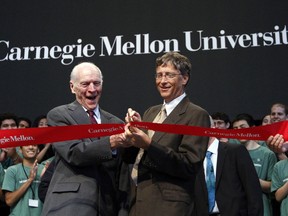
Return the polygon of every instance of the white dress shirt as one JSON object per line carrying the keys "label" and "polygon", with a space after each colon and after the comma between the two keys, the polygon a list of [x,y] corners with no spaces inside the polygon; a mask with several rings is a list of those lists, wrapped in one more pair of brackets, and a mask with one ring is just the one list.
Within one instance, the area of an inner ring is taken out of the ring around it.
{"label": "white dress shirt", "polygon": [[[208,151],[214,153],[211,155],[211,159],[213,166],[213,167],[215,178],[216,179],[217,172],[216,174],[217,165],[218,153],[219,140],[215,138],[211,144],[209,146],[207,150]],[[215,203],[214,207],[212,211],[212,213],[218,213],[219,211],[216,200],[216,193],[215,196]],[[206,180],[206,166],[207,162],[206,161],[206,156],[203,163],[204,168],[205,178]],[[216,192],[216,187],[215,190]]]}

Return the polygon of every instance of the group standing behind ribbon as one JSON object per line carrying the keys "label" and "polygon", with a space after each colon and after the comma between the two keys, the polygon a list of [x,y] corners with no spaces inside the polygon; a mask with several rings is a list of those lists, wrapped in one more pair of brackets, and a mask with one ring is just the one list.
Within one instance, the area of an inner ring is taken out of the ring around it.
{"label": "group standing behind ribbon", "polygon": [[[39,210],[44,215],[74,214],[80,212],[80,215],[124,216],[157,215],[195,215],[202,211],[193,205],[195,199],[203,194],[194,194],[195,177],[199,172],[205,157],[209,137],[215,137],[223,142],[247,143],[245,140],[254,140],[267,148],[267,144],[278,153],[278,160],[286,160],[284,141],[288,139],[287,109],[285,105],[277,103],[272,106],[269,116],[272,123],[264,126],[248,127],[240,122],[235,130],[230,127],[220,127],[229,123],[224,120],[215,118],[211,129],[208,112],[191,102],[188,98],[185,88],[190,78],[191,63],[187,57],[175,52],[169,52],[156,59],[156,67],[155,82],[157,89],[163,100],[161,104],[148,108],[143,117],[135,110],[129,108],[124,121],[99,107],[99,102],[103,86],[103,78],[102,73],[96,65],[88,62],[80,63],[73,68],[70,77],[70,88],[76,99],[74,102],[54,108],[47,115],[49,127],[31,127],[31,123],[23,118],[18,118],[14,115],[6,114],[0,115],[0,163],[0,183],[5,182],[4,187],[0,192],[2,200],[0,212],[4,215],[9,211],[19,211],[19,201],[25,198],[28,202],[23,211],[30,212],[30,215],[39,215]],[[281,214],[286,215],[286,197],[279,190],[283,185],[272,181],[276,175],[277,169],[274,176],[269,172],[269,178],[265,179],[266,186],[260,186],[270,193],[271,184],[277,200],[282,201]],[[8,170],[9,178],[17,178],[12,173],[17,163],[21,176],[17,188],[8,187],[5,170]],[[131,169],[136,162],[136,158],[141,151],[141,156],[137,165],[137,175],[135,183],[131,181]],[[218,205],[217,196],[211,213],[225,215],[225,207]],[[165,105],[165,120],[161,123],[155,123],[154,119]],[[42,212],[42,202],[35,193],[37,185],[41,186],[44,203]],[[53,154],[45,158],[46,154],[53,148]],[[148,131],[155,131],[151,137],[147,135]],[[17,190],[22,190],[21,196],[17,195]],[[42,176],[47,180],[45,184],[41,180]],[[53,166],[52,172],[45,171]],[[277,204],[272,209],[277,212]],[[43,149],[39,149],[38,145],[43,145]],[[277,172],[277,176],[286,177]],[[287,165],[281,163],[281,168]],[[22,163],[23,169],[18,165]],[[269,141],[265,145],[263,141]],[[32,211],[36,207],[38,211]],[[87,112],[92,113],[90,117]],[[45,164],[40,166],[39,162]],[[261,208],[262,204],[257,207]]]}

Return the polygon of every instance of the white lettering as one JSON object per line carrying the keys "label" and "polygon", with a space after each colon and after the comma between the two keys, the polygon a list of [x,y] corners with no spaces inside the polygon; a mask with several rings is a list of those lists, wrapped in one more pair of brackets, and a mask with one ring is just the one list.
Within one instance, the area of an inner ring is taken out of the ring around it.
{"label": "white lettering", "polygon": [[203,51],[214,50],[218,50],[231,48],[234,49],[237,47],[246,48],[253,47],[268,46],[283,45],[287,45],[288,43],[287,35],[288,31],[285,25],[281,31],[278,25],[274,26],[275,31],[271,32],[246,33],[233,35],[226,35],[226,32],[224,30],[220,30],[220,36],[208,36],[204,35],[204,30],[198,30],[197,33],[198,33],[197,37],[193,36],[192,31],[184,31],[186,49],[193,52],[201,50]]}
{"label": "white lettering", "polygon": [[0,57],[0,61],[11,61],[34,60],[58,59],[62,58],[61,59],[61,64],[66,65],[72,64],[75,58],[88,57],[92,57],[95,53],[95,48],[93,44],[87,44],[84,46],[82,46],[82,39],[78,39],[77,42],[79,44],[66,45],[62,47],[58,45],[55,45],[51,47],[45,46],[33,46],[17,47],[15,46],[10,48],[10,42],[2,40],[0,41],[0,49],[5,51],[5,55]]}
{"label": "white lettering", "polygon": [[[123,39],[124,41],[123,35],[119,35],[114,38],[115,39],[110,41],[108,37],[106,36],[101,36],[101,51],[100,56],[106,56],[104,55],[112,56],[110,55],[119,56],[123,55],[142,54],[148,54],[153,53],[157,54],[162,52],[175,51],[179,51],[179,47],[178,40],[174,39],[156,40],[150,41],[150,39],[149,34],[145,34],[141,35],[136,33],[135,37],[135,41],[131,41],[123,42]],[[143,41],[141,40],[144,39]]]}
{"label": "white lettering", "polygon": [[[193,52],[202,51],[209,51],[242,48],[246,49],[252,47],[264,47],[284,45],[288,45],[288,33],[286,25],[281,28],[277,25],[275,25],[272,31],[261,32],[229,34],[224,29],[220,30],[218,35],[208,35],[204,30],[190,31],[184,31],[184,41],[186,50]],[[83,44],[81,37],[73,44],[47,46],[43,45],[39,46],[27,46],[20,47],[16,46],[7,40],[0,40],[0,61],[22,61],[59,59],[62,65],[71,65],[77,58],[92,58],[96,53],[96,47],[92,44]],[[100,57],[109,56],[125,56],[149,54],[158,54],[164,52],[175,51],[179,51],[179,41],[176,39],[154,39],[152,40],[149,33],[143,34],[134,34],[134,38],[127,40],[124,35],[116,35],[112,38],[105,36],[100,36]]]}

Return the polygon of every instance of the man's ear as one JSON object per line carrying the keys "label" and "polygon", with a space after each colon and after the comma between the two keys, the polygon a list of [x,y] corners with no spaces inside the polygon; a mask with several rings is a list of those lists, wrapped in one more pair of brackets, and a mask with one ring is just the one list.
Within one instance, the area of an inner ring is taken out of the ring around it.
{"label": "man's ear", "polygon": [[184,87],[185,86],[186,86],[189,80],[189,76],[185,74],[184,76],[184,74],[182,75],[183,79],[183,83],[182,81]]}
{"label": "man's ear", "polygon": [[71,92],[74,94],[75,94],[74,88],[74,84],[70,81],[69,83]]}
{"label": "man's ear", "polygon": [[229,121],[226,125],[226,129],[230,128],[230,124]]}

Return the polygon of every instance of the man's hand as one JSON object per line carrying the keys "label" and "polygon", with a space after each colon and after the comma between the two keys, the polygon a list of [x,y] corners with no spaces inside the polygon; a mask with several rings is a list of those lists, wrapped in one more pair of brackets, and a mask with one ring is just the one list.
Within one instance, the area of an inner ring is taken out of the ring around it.
{"label": "man's hand", "polygon": [[141,116],[140,114],[131,108],[128,108],[128,109],[125,119],[126,123],[135,122],[140,122],[142,121]]}
{"label": "man's hand", "polygon": [[29,176],[29,177],[28,181],[29,179],[32,183],[33,182],[37,174],[38,167],[37,160],[38,159],[36,159],[32,167],[31,168]]}
{"label": "man's hand", "polygon": [[46,162],[42,171],[40,175],[40,178],[42,178],[42,177],[48,168],[51,162],[49,161],[47,162]]}
{"label": "man's hand", "polygon": [[126,126],[125,124],[125,131],[124,133],[126,138],[126,142],[130,143],[130,145],[131,145],[138,148],[146,149],[150,146],[151,142],[151,138],[145,133],[141,130],[139,128],[130,126],[129,122]]}
{"label": "man's hand", "polygon": [[128,141],[127,143],[127,139],[124,133],[120,133],[122,134],[118,134],[110,136],[110,142],[112,151],[113,150],[119,147],[124,147],[124,148],[132,146],[131,145]]}
{"label": "man's hand", "polygon": [[283,136],[284,135],[277,134],[274,136],[270,136],[267,141],[267,144],[269,148],[273,151],[277,153],[283,153],[287,151],[288,151],[288,142],[285,142]]}

